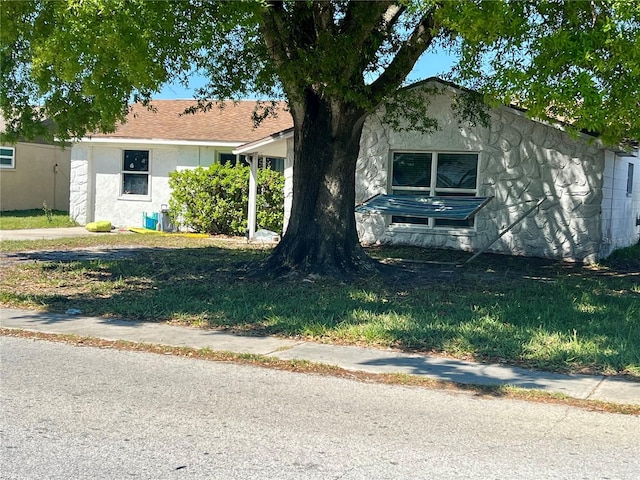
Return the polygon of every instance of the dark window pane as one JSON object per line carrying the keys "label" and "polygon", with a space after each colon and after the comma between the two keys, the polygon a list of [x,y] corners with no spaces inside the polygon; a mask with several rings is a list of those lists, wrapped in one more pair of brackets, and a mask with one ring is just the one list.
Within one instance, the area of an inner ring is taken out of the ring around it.
{"label": "dark window pane", "polygon": [[627,185],[626,194],[630,196],[633,192],[634,170],[634,164],[629,162],[628,167],[628,172]]}
{"label": "dark window pane", "polygon": [[426,218],[413,217],[401,216],[392,216],[392,223],[416,224],[423,225],[428,225],[430,219]]}
{"label": "dark window pane", "polygon": [[431,164],[432,153],[395,153],[393,160],[393,186],[430,187]]}
{"label": "dark window pane", "polygon": [[438,155],[437,178],[436,187],[445,188],[463,188],[476,189],[478,154],[442,153]]}
{"label": "dark window pane", "polygon": [[236,166],[237,161],[237,157],[235,154],[227,153],[221,153],[220,156],[220,163],[223,165]]}
{"label": "dark window pane", "polygon": [[13,151],[12,149],[0,148],[0,156],[7,156],[12,157],[13,155]]}
{"label": "dark window pane", "polygon": [[0,157],[0,165],[11,166],[12,166],[13,162],[13,160],[12,158],[4,157]]}
{"label": "dark window pane", "polygon": [[439,227],[445,226],[454,227],[474,227],[474,217],[466,220],[462,220],[444,219],[436,218],[434,226]]}
{"label": "dark window pane", "polygon": [[149,151],[145,150],[124,150],[124,166],[123,170],[128,171],[136,171],[145,172],[149,171]]}
{"label": "dark window pane", "polygon": [[140,174],[123,174],[123,194],[148,195],[148,175]]}
{"label": "dark window pane", "polygon": [[266,160],[266,168],[279,172],[284,174],[284,164],[285,160],[284,158],[274,157],[267,157]]}

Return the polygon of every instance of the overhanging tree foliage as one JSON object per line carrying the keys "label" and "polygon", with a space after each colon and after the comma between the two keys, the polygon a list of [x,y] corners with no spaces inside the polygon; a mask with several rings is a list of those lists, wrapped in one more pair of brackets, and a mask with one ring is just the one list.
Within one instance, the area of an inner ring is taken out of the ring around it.
{"label": "overhanging tree foliage", "polygon": [[[285,96],[294,120],[294,201],[287,233],[268,261],[270,272],[300,271],[344,275],[373,266],[359,246],[354,219],[355,169],[364,119],[382,103],[399,94],[399,89],[424,51],[437,48],[452,48],[461,56],[456,79],[487,93],[489,101],[516,101],[534,116],[555,115],[569,120],[571,129],[597,131],[609,143],[640,137],[640,3],[632,1],[435,1],[210,2],[206,1],[154,2],[114,0],[72,1],[62,2],[2,2],[2,84],[0,106],[8,121],[7,140],[43,132],[39,120],[52,118],[58,138],[80,136],[93,129],[109,131],[126,115],[126,104],[132,97],[147,102],[166,80],[185,79],[194,67],[207,75],[210,81],[200,90],[198,108],[211,108],[210,99],[232,99],[252,94],[272,98]],[[424,130],[436,127],[436,121],[427,117],[425,105],[406,98],[387,113],[411,117],[413,128]],[[258,114],[272,114],[269,103]]]}

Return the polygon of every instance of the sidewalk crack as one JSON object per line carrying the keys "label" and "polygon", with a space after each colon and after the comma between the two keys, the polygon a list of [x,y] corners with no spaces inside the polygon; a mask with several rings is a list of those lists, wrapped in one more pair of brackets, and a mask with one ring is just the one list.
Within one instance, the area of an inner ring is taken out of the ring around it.
{"label": "sidewalk crack", "polygon": [[606,378],[605,376],[601,376],[600,380],[599,381],[591,390],[587,395],[585,398],[585,400],[589,400],[591,396],[593,396],[595,393],[605,380]]}
{"label": "sidewalk crack", "polygon": [[265,355],[268,356],[275,354],[279,352],[284,352],[292,349],[300,345],[302,345],[306,342],[300,342],[290,345],[284,345],[277,348],[276,349],[266,353]]}

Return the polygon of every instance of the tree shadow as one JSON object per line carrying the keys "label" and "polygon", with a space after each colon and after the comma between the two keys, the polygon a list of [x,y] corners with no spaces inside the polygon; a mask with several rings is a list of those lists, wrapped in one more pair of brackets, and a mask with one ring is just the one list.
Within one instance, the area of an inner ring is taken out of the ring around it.
{"label": "tree shadow", "polygon": [[[68,293],[35,293],[29,297],[53,312],[61,313],[70,308],[77,308],[85,315],[132,320],[181,322],[243,335],[278,335],[297,338],[313,338],[353,344],[372,343],[412,352],[448,353],[493,362],[507,361],[529,367],[573,370],[580,369],[591,372],[607,369],[620,372],[640,364],[637,346],[640,342],[640,302],[637,291],[621,286],[625,279],[595,275],[578,265],[566,265],[548,261],[521,263],[495,255],[472,267],[460,268],[447,264],[401,263],[381,265],[376,273],[349,284],[322,278],[293,278],[271,281],[253,279],[248,276],[252,263],[264,257],[266,253],[208,247],[183,249],[157,248],[108,249],[83,255],[52,258],[41,252],[23,253],[25,259],[41,262],[40,268],[50,276],[74,274],[88,285]],[[565,310],[550,311],[544,296],[558,298],[552,305],[566,305]],[[89,288],[101,282],[116,282],[107,292]],[[55,319],[63,323],[64,315]]]}

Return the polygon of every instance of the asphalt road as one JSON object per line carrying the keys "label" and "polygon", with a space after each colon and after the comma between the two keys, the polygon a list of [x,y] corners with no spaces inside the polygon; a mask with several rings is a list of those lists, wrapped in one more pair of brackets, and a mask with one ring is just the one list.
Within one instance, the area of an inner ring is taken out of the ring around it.
{"label": "asphalt road", "polygon": [[383,385],[153,354],[105,350],[14,338],[2,337],[0,341],[1,442],[0,479],[154,479],[457,479],[640,479],[640,417],[589,412],[573,408],[407,387]]}

